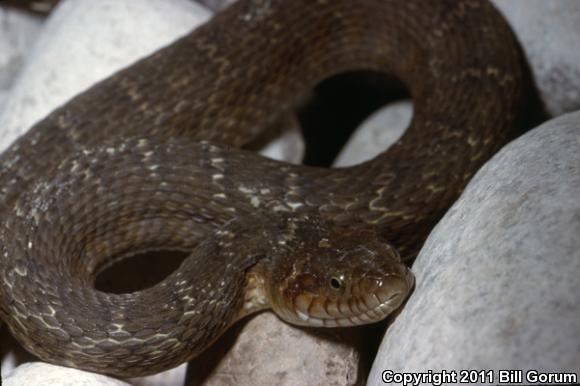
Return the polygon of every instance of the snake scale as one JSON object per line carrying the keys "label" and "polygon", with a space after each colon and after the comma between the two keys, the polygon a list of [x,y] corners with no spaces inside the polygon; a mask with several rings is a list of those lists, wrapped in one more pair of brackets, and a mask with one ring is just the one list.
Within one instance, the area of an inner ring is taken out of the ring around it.
{"label": "snake scale", "polygon": [[[92,87],[52,113],[15,142],[0,158],[0,316],[20,343],[39,358],[57,364],[125,377],[155,373],[175,366],[198,355],[240,317],[270,307],[285,321],[301,325],[340,326],[370,323],[383,319],[407,297],[414,280],[403,262],[413,258],[432,227],[457,198],[477,169],[506,143],[517,127],[522,106],[522,60],[513,34],[499,13],[487,1],[375,0],[240,0],[188,35]],[[372,160],[347,168],[334,169],[289,165],[239,149],[294,108],[315,84],[328,77],[354,70],[378,71],[398,77],[408,88],[414,103],[414,118],[401,140]],[[95,275],[113,262],[140,251],[178,249],[191,253],[177,270],[152,288],[125,294],[104,293],[94,288]]]}

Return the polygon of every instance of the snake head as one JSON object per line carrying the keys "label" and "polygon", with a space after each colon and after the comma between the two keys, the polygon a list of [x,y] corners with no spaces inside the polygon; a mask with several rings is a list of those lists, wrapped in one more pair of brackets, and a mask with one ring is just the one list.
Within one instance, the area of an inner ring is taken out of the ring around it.
{"label": "snake head", "polygon": [[288,251],[292,258],[282,259],[289,263],[273,262],[270,273],[271,277],[267,291],[272,309],[285,321],[297,325],[334,327],[367,324],[382,320],[401,305],[411,290],[414,280],[410,270],[402,263],[396,250],[380,238],[374,229],[328,229],[323,225],[301,231],[297,230],[294,235],[301,241],[292,246]]}

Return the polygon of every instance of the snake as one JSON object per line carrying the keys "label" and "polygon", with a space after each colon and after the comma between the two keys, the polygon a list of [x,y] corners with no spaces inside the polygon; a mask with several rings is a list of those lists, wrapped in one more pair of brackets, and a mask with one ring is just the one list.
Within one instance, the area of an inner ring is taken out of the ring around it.
{"label": "snake", "polygon": [[[283,321],[300,326],[339,327],[373,323],[382,320],[401,306],[415,284],[408,266],[437,222],[457,198],[476,171],[514,135],[520,122],[523,100],[522,56],[508,23],[487,0],[239,0],[197,29],[76,96],[25,132],[0,157],[0,318],[25,349],[47,362],[122,377],[145,375],[169,369],[200,354],[239,319],[264,309],[272,309]],[[268,159],[246,149],[246,145],[297,107],[315,85],[332,76],[362,69],[397,77],[408,89],[414,105],[413,119],[401,138],[378,156],[357,165],[341,168],[295,165]],[[175,271],[155,285],[135,292],[115,294],[95,289],[95,276],[113,263],[143,251],[182,251],[189,254]]]}

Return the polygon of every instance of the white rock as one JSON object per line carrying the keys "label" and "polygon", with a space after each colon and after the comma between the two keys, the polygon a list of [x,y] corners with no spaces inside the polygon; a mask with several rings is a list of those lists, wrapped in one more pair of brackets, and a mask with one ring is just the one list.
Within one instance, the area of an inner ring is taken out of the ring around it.
{"label": "white rock", "polygon": [[269,139],[258,151],[263,156],[270,158],[295,164],[301,164],[305,153],[305,145],[301,130],[296,117],[292,116],[282,120],[271,129],[272,135]]}
{"label": "white rock", "polygon": [[[252,318],[242,329],[231,349],[217,364],[212,356],[202,357],[190,365],[193,375],[191,385],[216,386],[274,385],[283,386],[308,385],[356,385],[357,381],[360,355],[358,349],[362,345],[360,331],[355,330],[343,331],[341,335],[331,329],[317,332],[329,334],[335,339],[323,339],[316,335],[281,322],[274,314],[267,312]],[[206,379],[202,378],[210,369],[212,374]]]}
{"label": "white rock", "polygon": [[580,25],[580,2],[576,0],[560,0],[556,1],[534,0],[493,0],[494,3],[506,17],[520,40],[530,65],[541,96],[549,113],[554,116],[580,109],[580,51],[579,47]]}
{"label": "white rock", "polygon": [[202,4],[213,11],[216,12],[222,9],[235,2],[237,0],[195,0],[199,3]]}
{"label": "white rock", "polygon": [[183,385],[186,376],[187,368],[187,364],[183,364],[175,368],[153,375],[142,377],[134,378],[130,380],[132,386],[179,386]]}
{"label": "white rock", "polygon": [[404,100],[390,104],[374,113],[362,123],[353,134],[345,146],[338,155],[333,166],[338,167],[351,166],[372,158],[387,149],[400,138],[411,121],[412,113],[412,101]]}
{"label": "white rock", "polygon": [[3,379],[4,386],[107,386],[132,386],[122,381],[101,375],[85,372],[70,368],[65,368],[48,364],[46,363],[36,362],[34,363],[27,363],[20,366]]}
{"label": "white rock", "polygon": [[209,18],[209,12],[196,3],[186,0],[145,0],[141,1],[121,0],[104,0],[96,2],[89,0],[62,1],[50,18],[29,59],[28,64],[21,73],[5,106],[5,114],[0,117],[0,127],[4,130],[0,143],[0,150],[5,149],[9,144],[37,121],[78,93],[103,78],[176,39]]}
{"label": "white rock", "polygon": [[0,36],[3,36],[0,40],[0,114],[2,112],[5,98],[24,63],[26,54],[37,37],[42,25],[42,19],[10,8],[5,8],[0,5]]}
{"label": "white rock", "polygon": [[478,172],[462,196],[444,217],[431,234],[413,267],[417,285],[415,291],[383,341],[369,378],[369,385],[381,385],[381,371],[386,370],[412,372],[470,369],[493,370],[508,369],[551,371],[580,371],[580,230],[580,111],[549,121],[508,145]]}

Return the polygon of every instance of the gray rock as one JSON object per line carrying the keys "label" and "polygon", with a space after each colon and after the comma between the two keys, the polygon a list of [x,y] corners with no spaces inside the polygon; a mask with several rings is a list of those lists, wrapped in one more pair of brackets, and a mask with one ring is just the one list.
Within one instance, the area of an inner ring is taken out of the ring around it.
{"label": "gray rock", "polygon": [[376,112],[366,119],[353,134],[345,146],[338,155],[333,165],[335,167],[343,167],[357,164],[372,158],[385,150],[400,138],[411,121],[412,113],[412,102],[408,100],[404,100],[390,104]]}
{"label": "gray rock", "polygon": [[84,372],[74,369],[61,367],[39,362],[22,364],[2,381],[5,386],[106,386],[131,386],[130,384],[111,378],[97,374]]}
{"label": "gray rock", "polygon": [[506,17],[519,38],[531,67],[534,78],[548,113],[554,116],[580,109],[580,42],[580,2],[576,0],[560,0],[556,1],[534,0],[493,0],[494,3]]}
{"label": "gray rock", "polygon": [[469,369],[492,370],[509,369],[580,372],[580,111],[559,117],[540,126],[507,146],[482,168],[470,183],[462,196],[443,218],[431,234],[413,267],[417,285],[414,293],[384,338],[369,378],[369,385],[380,385],[382,370],[414,372]]}
{"label": "gray rock", "polygon": [[142,377],[134,378],[130,379],[129,381],[132,386],[182,386],[184,382],[186,376],[187,368],[187,364],[183,364],[175,368],[156,374]]}
{"label": "gray rock", "polygon": [[[196,386],[278,385],[283,386],[308,385],[333,385],[338,386],[359,384],[358,372],[360,359],[361,337],[357,330],[305,330],[294,327],[282,322],[273,313],[265,312],[242,324],[240,334],[235,327],[232,335],[228,334],[212,349],[190,364],[193,376],[189,385]],[[235,340],[223,358],[219,351],[223,349],[228,339]]]}
{"label": "gray rock", "polygon": [[259,153],[264,156],[270,158],[283,161],[294,164],[300,164],[303,159],[305,151],[305,145],[298,121],[294,120],[290,122],[283,122],[283,125],[273,129],[273,134],[276,135],[268,140],[263,146],[259,148]]}
{"label": "gray rock", "polygon": [[42,24],[42,19],[10,8],[5,8],[0,5],[0,36],[3,36],[0,40],[0,114],[2,112],[6,96],[13,84],[15,78],[25,63],[25,56],[36,39],[41,28]]}
{"label": "gray rock", "polygon": [[186,0],[147,0],[143,1],[115,0],[92,1],[88,0],[75,0],[62,3],[50,17],[44,30],[28,60],[29,64],[22,71],[5,105],[5,112],[0,118],[0,126],[3,131],[0,143],[0,150],[5,149],[13,140],[54,109],[97,81],[167,44],[189,31],[195,26],[209,18],[209,12],[196,3]]}
{"label": "gray rock", "polygon": [[215,12],[216,12],[222,9],[235,2],[237,0],[195,0],[199,3],[205,6]]}

